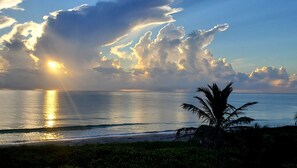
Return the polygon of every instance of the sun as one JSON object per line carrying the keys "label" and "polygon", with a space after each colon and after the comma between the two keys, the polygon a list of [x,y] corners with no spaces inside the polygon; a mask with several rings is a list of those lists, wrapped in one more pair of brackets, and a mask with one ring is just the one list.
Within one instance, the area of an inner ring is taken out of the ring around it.
{"label": "sun", "polygon": [[67,74],[67,71],[65,69],[64,64],[58,62],[53,60],[49,60],[47,63],[48,68],[49,72],[57,74],[55,73],[63,73]]}
{"label": "sun", "polygon": [[49,60],[48,65],[51,70],[57,70],[58,68],[58,63],[55,61],[50,61]]}

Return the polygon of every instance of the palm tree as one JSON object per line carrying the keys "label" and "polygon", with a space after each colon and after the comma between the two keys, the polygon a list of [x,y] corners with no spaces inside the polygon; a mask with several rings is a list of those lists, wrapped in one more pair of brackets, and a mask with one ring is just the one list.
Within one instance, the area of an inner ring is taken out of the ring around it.
{"label": "palm tree", "polygon": [[[208,127],[203,126],[200,129],[196,128],[182,128],[177,131],[177,138],[184,136],[191,135],[198,135],[196,134],[202,131],[205,135],[205,132],[212,132],[213,138],[217,139],[223,131],[232,126],[237,125],[243,124],[247,124],[254,120],[254,119],[247,117],[239,117],[239,115],[244,113],[242,111],[246,110],[250,106],[255,104],[258,102],[249,102],[245,104],[238,108],[235,107],[228,103],[228,98],[233,90],[231,81],[222,91],[214,82],[212,86],[197,88],[197,92],[204,93],[205,99],[197,96],[193,97],[201,104],[201,107],[196,107],[195,105],[184,103],[182,104],[182,108],[188,111],[190,111],[198,115],[199,119],[202,119],[202,122],[206,122],[209,124]],[[183,135],[180,134],[183,133]]]}

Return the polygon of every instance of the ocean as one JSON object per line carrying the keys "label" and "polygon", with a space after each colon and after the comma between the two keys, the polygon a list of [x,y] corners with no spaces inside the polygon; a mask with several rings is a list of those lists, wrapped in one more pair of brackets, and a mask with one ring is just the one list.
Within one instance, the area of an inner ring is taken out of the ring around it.
{"label": "ocean", "polygon": [[[0,144],[16,144],[52,140],[78,139],[109,136],[121,136],[152,133],[160,134],[175,132],[177,128],[186,127],[197,127],[202,124],[198,119],[196,115],[182,109],[180,105],[183,103],[197,103],[193,97],[197,93],[157,92],[107,92],[85,91],[58,91],[52,90],[44,91],[40,90],[26,91],[1,90],[0,93]],[[295,123],[294,117],[297,112],[297,94],[247,94],[233,93],[229,99],[230,103],[237,107],[249,101],[257,101],[259,103],[249,108],[244,114],[256,120],[251,124],[256,124],[273,127],[277,126],[292,125]]]}

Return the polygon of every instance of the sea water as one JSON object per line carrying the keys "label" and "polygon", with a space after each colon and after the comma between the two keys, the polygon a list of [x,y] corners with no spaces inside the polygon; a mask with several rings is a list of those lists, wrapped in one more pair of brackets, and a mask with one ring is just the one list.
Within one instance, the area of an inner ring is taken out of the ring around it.
{"label": "sea water", "polygon": [[[181,108],[181,103],[189,103],[200,106],[193,97],[197,93],[159,92],[107,92],[85,91],[58,91],[52,90],[44,91],[40,90],[28,91],[20,91],[2,90],[0,94],[0,144],[25,143],[30,142],[51,140],[68,139],[87,138],[109,136],[121,136],[137,134],[156,133],[173,133],[177,129],[183,127],[197,127],[202,124],[196,115]],[[245,94],[233,93],[229,99],[230,103],[237,107],[251,101],[257,101],[259,103],[249,108],[244,115],[254,118],[256,123],[262,126],[276,126],[293,125],[295,122],[294,117],[297,112],[297,94]]]}

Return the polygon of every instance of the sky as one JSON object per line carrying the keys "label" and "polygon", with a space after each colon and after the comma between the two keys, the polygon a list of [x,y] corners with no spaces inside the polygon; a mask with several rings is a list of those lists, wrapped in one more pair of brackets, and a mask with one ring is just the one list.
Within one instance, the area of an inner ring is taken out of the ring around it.
{"label": "sky", "polygon": [[273,92],[288,93],[297,92],[297,55],[297,21],[297,1],[261,0],[227,0],[223,1],[215,0],[75,0],[0,0],[0,89],[48,89],[112,91],[125,90],[170,91],[191,91],[198,87],[215,82],[223,86],[232,81],[236,90],[240,92]]}

